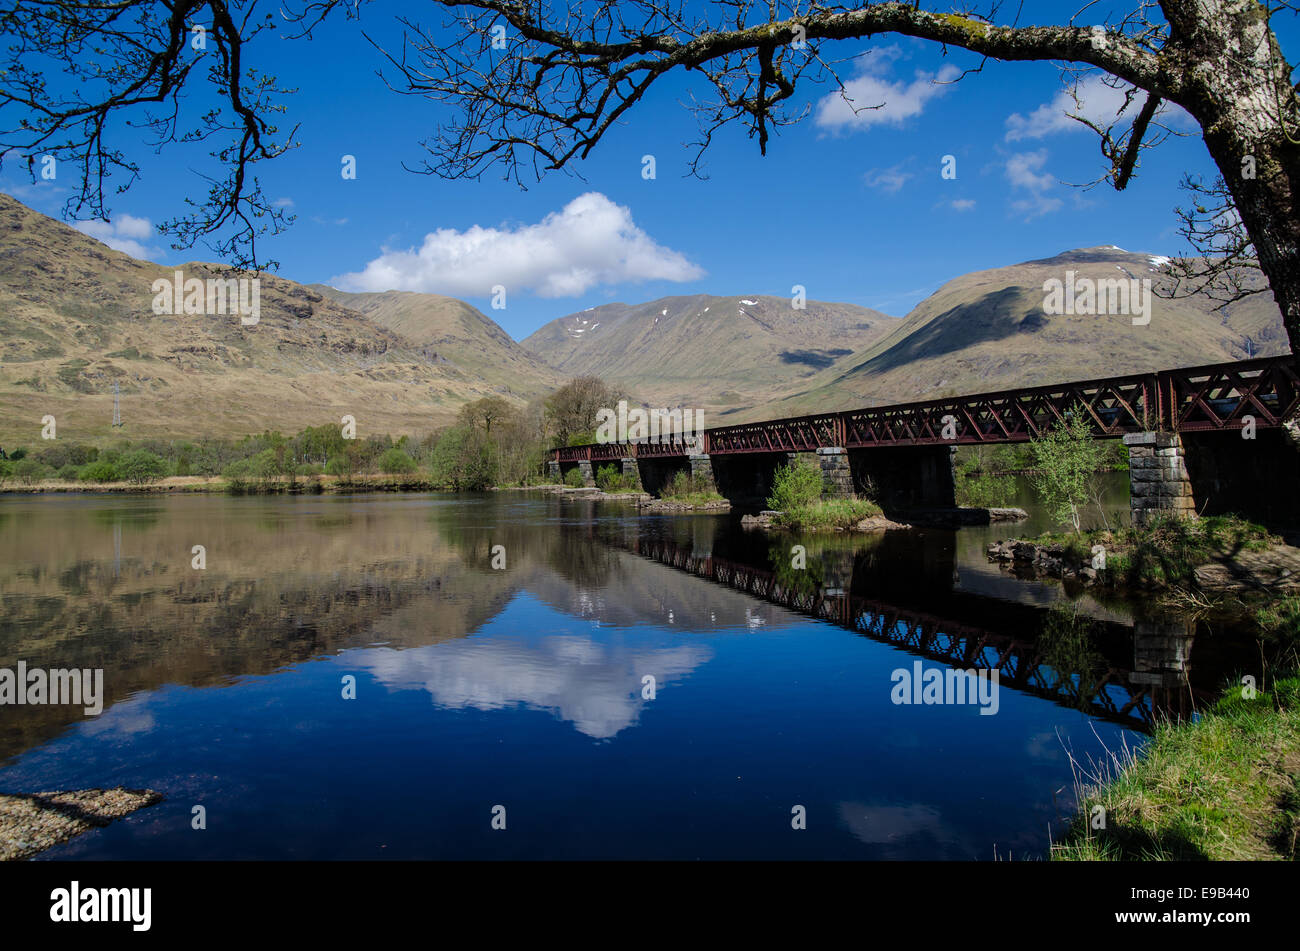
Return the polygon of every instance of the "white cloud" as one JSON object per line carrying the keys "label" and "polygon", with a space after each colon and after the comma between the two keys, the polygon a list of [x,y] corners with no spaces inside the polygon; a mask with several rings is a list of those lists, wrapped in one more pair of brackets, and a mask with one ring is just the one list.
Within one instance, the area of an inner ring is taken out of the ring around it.
{"label": "white cloud", "polygon": [[899,164],[885,169],[870,169],[864,176],[864,182],[869,186],[891,194],[897,192],[907,180],[914,176],[910,173],[901,171],[903,165]]}
{"label": "white cloud", "polygon": [[124,214],[119,216],[112,222],[100,220],[73,222],[73,227],[113,249],[120,251],[138,259],[147,259],[152,255],[158,253],[158,249],[150,247],[143,243],[155,233],[149,218],[141,218]]}
{"label": "white cloud", "polygon": [[1024,188],[1034,191],[1043,191],[1053,186],[1056,182],[1050,175],[1038,172],[1046,161],[1047,151],[1043,149],[1034,152],[1014,153],[1006,160],[1004,168],[1006,176],[1014,187]]}
{"label": "white cloud", "polygon": [[1010,207],[1012,211],[1019,215],[1023,215],[1026,221],[1057,211],[1063,206],[1062,200],[1041,195],[1011,202]]}
{"label": "white cloud", "polygon": [[275,200],[272,204],[274,208],[284,209],[293,208],[295,203],[292,198],[284,197]]}
{"label": "white cloud", "polygon": [[824,96],[817,106],[815,121],[818,126],[838,132],[864,129],[877,124],[899,125],[922,112],[929,101],[947,92],[950,83],[960,75],[960,69],[947,64],[935,74],[917,70],[913,82],[893,81],[882,76],[868,73],[846,83],[844,89]]}
{"label": "white cloud", "polygon": [[954,199],[949,204],[952,209],[959,212],[964,212],[973,210],[976,206],[976,201],[972,199]]}
{"label": "white cloud", "polygon": [[462,231],[443,229],[426,234],[422,246],[404,251],[386,251],[360,271],[336,278],[331,282],[350,291],[402,290],[441,293],[456,296],[487,296],[494,285],[503,285],[510,291],[528,288],[543,297],[577,296],[598,285],[647,280],[688,281],[705,273],[680,253],[659,245],[634,224],[630,210],[597,192],[589,192],[570,201],[562,210],[550,214],[536,224],[497,228],[474,226]]}
{"label": "white cloud", "polygon": [[[1103,128],[1115,123],[1132,122],[1145,101],[1145,94],[1137,94],[1126,106],[1124,89],[1107,85],[1100,76],[1090,76],[1080,81],[1073,95],[1070,90],[1061,90],[1051,101],[1040,106],[1027,116],[1015,113],[1007,117],[1005,141],[1038,138],[1065,131],[1087,131],[1087,126],[1069,116],[1078,115]],[[1182,107],[1165,104],[1158,114],[1162,123],[1173,126],[1194,127],[1196,123]]]}
{"label": "white cloud", "polygon": [[1063,201],[1048,194],[1049,190],[1055,187],[1057,181],[1050,175],[1039,171],[1046,162],[1047,150],[1041,149],[1034,152],[1015,153],[1008,157],[1004,166],[1004,172],[1012,187],[1030,192],[1028,196],[1011,202],[1010,209],[1027,220],[1059,210],[1063,205]]}

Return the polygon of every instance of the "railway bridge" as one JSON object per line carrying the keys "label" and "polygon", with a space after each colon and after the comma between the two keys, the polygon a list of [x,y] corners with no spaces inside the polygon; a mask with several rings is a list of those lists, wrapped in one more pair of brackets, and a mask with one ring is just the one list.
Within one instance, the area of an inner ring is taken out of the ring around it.
{"label": "railway bridge", "polygon": [[1282,426],[1300,410],[1300,379],[1291,355],[780,419],[707,429],[689,442],[680,432],[664,438],[563,447],[552,450],[549,465],[554,476],[578,468],[586,485],[593,485],[596,468],[616,463],[648,491],[655,492],[677,471],[692,471],[736,503],[765,499],[777,468],[803,453],[816,454],[829,495],[850,497],[870,484],[885,512],[956,506],[952,457],[957,446],[1025,442],[1038,437],[1073,410],[1082,411],[1097,439],[1123,439],[1129,453],[1131,511],[1138,524],[1155,512],[1215,514],[1232,511],[1268,524],[1290,527],[1300,524],[1300,457]]}

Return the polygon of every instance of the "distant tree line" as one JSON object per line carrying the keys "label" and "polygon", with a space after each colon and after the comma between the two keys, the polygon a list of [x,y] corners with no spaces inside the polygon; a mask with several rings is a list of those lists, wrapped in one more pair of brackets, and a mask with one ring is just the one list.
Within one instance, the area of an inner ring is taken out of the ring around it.
{"label": "distant tree line", "polygon": [[292,436],[273,431],[237,438],[119,440],[105,447],[59,440],[39,448],[18,447],[0,455],[0,486],[7,482],[31,485],[50,480],[146,485],[171,476],[223,477],[234,486],[270,488],[327,474],[346,481],[361,476],[388,475],[441,488],[477,490],[496,485],[525,485],[547,481],[546,460],[550,448],[594,441],[597,409],[615,406],[626,394],[595,376],[573,378],[551,394],[521,406],[494,395],[463,405],[453,425],[423,437],[378,435],[346,440],[337,424],[310,426]]}

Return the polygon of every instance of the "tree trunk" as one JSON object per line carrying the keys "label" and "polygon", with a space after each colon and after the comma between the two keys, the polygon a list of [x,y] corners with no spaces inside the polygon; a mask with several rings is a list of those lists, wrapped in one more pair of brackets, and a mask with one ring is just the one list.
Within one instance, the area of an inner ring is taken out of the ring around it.
{"label": "tree trunk", "polygon": [[1289,70],[1261,5],[1253,0],[1164,0],[1162,5],[1174,31],[1173,41],[1187,52],[1184,107],[1201,123],[1205,142],[1227,185],[1281,311],[1293,354],[1300,356],[1300,211],[1296,199],[1300,192],[1300,114],[1290,82]]}

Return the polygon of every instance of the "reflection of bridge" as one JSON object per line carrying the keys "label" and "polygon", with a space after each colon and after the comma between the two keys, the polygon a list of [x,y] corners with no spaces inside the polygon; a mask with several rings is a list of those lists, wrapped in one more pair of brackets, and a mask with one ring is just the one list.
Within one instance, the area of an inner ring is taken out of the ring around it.
{"label": "reflection of bridge", "polygon": [[[662,538],[632,537],[624,545],[634,553],[801,613],[851,630],[925,658],[956,667],[999,670],[999,684],[1147,732],[1158,718],[1187,716],[1207,694],[1189,685],[1185,666],[1193,635],[1185,626],[1177,637],[1167,628],[1154,633],[1135,630],[1135,654],[1140,671],[1114,667],[1080,673],[1055,670],[1043,661],[1041,650],[1034,641],[1006,636],[913,610],[851,595],[847,590],[783,581],[777,574],[742,563],[695,552]],[[1158,645],[1157,657],[1151,646]]]}
{"label": "reflection of bridge", "polygon": [[[1022,443],[1042,435],[1077,406],[1098,438],[1126,437],[1133,458],[1178,458],[1169,478],[1134,480],[1134,498],[1145,499],[1136,510],[1204,508],[1232,496],[1248,499],[1272,488],[1247,482],[1276,460],[1255,455],[1249,466],[1235,465],[1221,453],[1206,459],[1204,436],[1241,438],[1243,428],[1262,433],[1254,448],[1274,448],[1280,425],[1300,408],[1300,377],[1290,355],[1205,366],[766,421],[709,429],[690,446],[679,432],[656,442],[644,441],[563,447],[551,451],[552,473],[578,467],[590,485],[595,464],[621,463],[624,472],[650,483],[661,482],[653,464],[689,465],[696,474],[714,479],[724,494],[751,489],[758,474],[758,492],[775,464],[762,458],[784,461],[783,454],[817,451],[828,485],[839,494],[848,494],[867,476],[898,505],[953,505],[951,468],[946,453],[956,445]],[[862,452],[893,448],[895,453]],[[742,456],[749,464],[741,473]]]}

